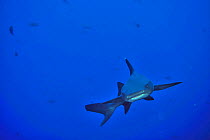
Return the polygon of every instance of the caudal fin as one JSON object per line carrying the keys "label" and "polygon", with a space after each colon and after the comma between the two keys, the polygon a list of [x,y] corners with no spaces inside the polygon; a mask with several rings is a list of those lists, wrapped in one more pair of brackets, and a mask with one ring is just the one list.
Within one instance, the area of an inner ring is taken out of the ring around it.
{"label": "caudal fin", "polygon": [[116,106],[112,103],[98,103],[94,104],[90,104],[85,106],[86,110],[89,111],[99,113],[104,114],[104,119],[101,124],[100,126],[104,125],[109,119],[111,117],[117,106]]}

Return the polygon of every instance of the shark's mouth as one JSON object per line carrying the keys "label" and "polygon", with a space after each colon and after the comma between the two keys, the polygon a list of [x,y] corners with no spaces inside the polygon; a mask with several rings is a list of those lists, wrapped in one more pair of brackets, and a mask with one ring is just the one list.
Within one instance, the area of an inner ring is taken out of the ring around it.
{"label": "shark's mouth", "polygon": [[137,92],[135,92],[129,95],[123,94],[123,96],[122,96],[124,100],[128,102],[132,102],[145,98],[149,95],[148,92],[148,90],[141,90]]}

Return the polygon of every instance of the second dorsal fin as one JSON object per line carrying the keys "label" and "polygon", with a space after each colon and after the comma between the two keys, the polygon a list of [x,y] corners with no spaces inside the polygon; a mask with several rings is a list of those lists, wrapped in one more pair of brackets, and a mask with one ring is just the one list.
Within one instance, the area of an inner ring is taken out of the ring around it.
{"label": "second dorsal fin", "polygon": [[134,71],[134,69],[130,63],[126,58],[125,60],[127,65],[130,71],[130,75],[132,75]]}

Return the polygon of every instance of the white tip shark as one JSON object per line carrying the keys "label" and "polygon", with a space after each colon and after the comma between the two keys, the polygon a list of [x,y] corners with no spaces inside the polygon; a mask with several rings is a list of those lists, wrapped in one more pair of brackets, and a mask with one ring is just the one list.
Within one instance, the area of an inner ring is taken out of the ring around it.
{"label": "white tip shark", "polygon": [[127,113],[131,106],[132,102],[143,99],[146,100],[153,100],[155,99],[151,96],[150,96],[153,92],[154,91],[162,90],[173,86],[179,84],[183,82],[178,82],[160,85],[153,85],[153,84],[149,79],[142,75],[136,72],[133,67],[127,59],[125,59],[125,60],[130,72],[130,76],[126,83],[124,84],[120,82],[117,82],[118,88],[118,97],[108,101],[101,103],[90,104],[85,106],[86,110],[89,111],[103,114],[104,115],[104,119],[101,124],[100,126],[104,125],[109,119],[112,115],[115,110],[118,106],[123,105],[125,114]]}

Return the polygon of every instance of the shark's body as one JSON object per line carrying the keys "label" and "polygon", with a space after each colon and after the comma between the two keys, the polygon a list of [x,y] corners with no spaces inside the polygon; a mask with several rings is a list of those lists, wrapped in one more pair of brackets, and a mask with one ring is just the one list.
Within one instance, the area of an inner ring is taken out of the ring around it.
{"label": "shark's body", "polygon": [[118,95],[119,97],[113,99],[105,102],[103,103],[90,104],[85,106],[86,110],[99,113],[104,114],[105,117],[101,124],[101,126],[106,123],[113,113],[118,106],[123,105],[124,107],[125,114],[127,113],[133,101],[134,102],[142,99],[149,100],[153,100],[155,99],[149,95],[151,95],[153,91],[165,89],[172,86],[182,83],[183,82],[177,82],[168,84],[160,85],[156,85],[154,86],[152,82],[149,79],[142,75],[135,72],[132,66],[128,60],[126,59],[125,58],[126,64],[127,64],[130,71],[130,76],[127,82],[124,84],[120,82],[117,83],[118,87]]}

